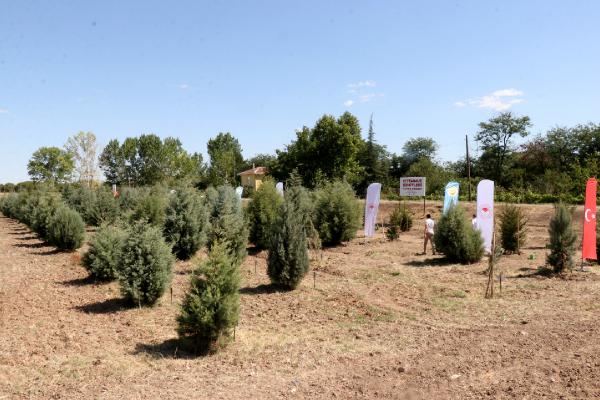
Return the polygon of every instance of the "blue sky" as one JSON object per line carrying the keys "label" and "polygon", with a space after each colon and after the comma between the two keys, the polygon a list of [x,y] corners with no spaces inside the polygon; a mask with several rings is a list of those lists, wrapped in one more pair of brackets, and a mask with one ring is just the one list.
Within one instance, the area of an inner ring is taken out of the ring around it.
{"label": "blue sky", "polygon": [[542,133],[554,126],[600,121],[600,1],[413,1],[107,1],[32,1],[4,0],[0,6],[0,182],[27,180],[26,164],[33,151],[42,146],[62,146],[68,137],[81,130],[95,132],[101,147],[111,139],[150,133],[179,137],[187,150],[206,152],[206,141],[221,131],[229,131],[239,139],[245,157],[281,148],[295,138],[294,130],[313,123],[324,113],[339,115],[347,110],[358,116],[365,132],[373,112],[377,140],[399,154],[405,141],[413,136],[432,136],[440,145],[439,158],[450,161],[463,155],[465,134],[476,132],[478,123],[505,109],[531,116],[534,133]]}

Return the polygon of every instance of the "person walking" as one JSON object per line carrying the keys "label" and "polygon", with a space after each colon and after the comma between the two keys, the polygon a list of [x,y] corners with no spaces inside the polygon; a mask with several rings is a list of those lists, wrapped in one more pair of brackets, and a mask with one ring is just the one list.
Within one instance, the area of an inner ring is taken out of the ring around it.
{"label": "person walking", "polygon": [[435,223],[430,214],[427,214],[426,216],[424,234],[424,248],[423,252],[424,256],[426,254],[427,244],[430,241],[431,245],[433,255],[435,255],[435,249],[433,241]]}
{"label": "person walking", "polygon": [[471,223],[472,225],[473,230],[478,230],[477,219],[477,218],[476,214],[473,214]]}

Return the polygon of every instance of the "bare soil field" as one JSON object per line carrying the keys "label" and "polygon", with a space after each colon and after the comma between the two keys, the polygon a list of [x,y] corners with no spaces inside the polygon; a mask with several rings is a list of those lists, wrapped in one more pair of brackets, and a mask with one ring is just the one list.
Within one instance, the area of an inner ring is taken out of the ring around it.
{"label": "bare soil field", "polygon": [[[0,215],[0,399],[306,399],[310,398],[477,399],[600,398],[600,267],[593,265],[560,277],[544,277],[535,273],[545,262],[548,223],[553,211],[552,205],[526,206],[530,216],[528,240],[521,255],[504,255],[499,264],[503,274],[502,293],[490,300],[484,299],[487,261],[471,265],[447,264],[441,256],[422,255],[422,203],[409,203],[415,214],[414,227],[397,241],[387,242],[380,229],[376,237],[365,240],[361,231],[351,243],[312,254],[312,269],[296,292],[273,291],[266,274],[265,252],[247,256],[242,268],[241,315],[233,344],[217,354],[197,357],[178,348],[175,319],[193,267],[191,262],[176,263],[172,288],[154,308],[135,308],[122,301],[117,283],[93,283],[79,264],[80,253],[61,253],[43,243],[23,225]],[[428,201],[427,208],[438,220],[442,204]],[[576,210],[577,232],[581,232],[581,206]],[[387,215],[394,204],[386,201],[382,214]]]}

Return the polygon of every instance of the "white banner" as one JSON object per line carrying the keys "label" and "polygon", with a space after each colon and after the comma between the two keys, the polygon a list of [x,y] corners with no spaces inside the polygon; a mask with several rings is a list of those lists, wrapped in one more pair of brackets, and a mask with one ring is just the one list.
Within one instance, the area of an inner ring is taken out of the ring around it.
{"label": "white banner", "polygon": [[494,226],[494,182],[490,180],[481,180],[477,187],[477,224],[484,241],[484,247],[486,252],[491,252],[492,248],[492,242]]}
{"label": "white banner", "polygon": [[284,195],[284,186],[282,182],[278,182],[276,185],[276,189],[279,194],[283,197]]}
{"label": "white banner", "polygon": [[239,186],[237,188],[236,186],[235,192],[238,197],[238,199],[240,199],[241,201],[243,192],[243,187]]}
{"label": "white banner", "polygon": [[368,186],[367,190],[367,194],[365,204],[365,208],[364,227],[365,237],[372,237],[375,232],[375,226],[378,209],[380,202],[380,194],[382,185],[379,183],[373,183]]}
{"label": "white banner", "polygon": [[426,177],[404,177],[400,179],[400,196],[409,196],[414,197],[425,196],[426,192]]}

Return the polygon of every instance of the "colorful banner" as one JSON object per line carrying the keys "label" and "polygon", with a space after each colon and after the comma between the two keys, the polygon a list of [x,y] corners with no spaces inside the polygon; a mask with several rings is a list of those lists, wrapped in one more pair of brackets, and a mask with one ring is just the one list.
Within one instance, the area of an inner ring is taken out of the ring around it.
{"label": "colorful banner", "polygon": [[586,189],[586,194],[584,210],[583,236],[582,259],[590,259],[595,260],[597,259],[596,246],[596,202],[597,182],[595,178],[591,178],[587,180]]}
{"label": "colorful banner", "polygon": [[401,177],[400,180],[400,196],[405,196],[420,197],[425,196],[426,192],[426,177]]}
{"label": "colorful banner", "polygon": [[477,187],[477,224],[484,241],[484,248],[487,253],[491,252],[494,227],[494,182],[490,180],[481,180]]}
{"label": "colorful banner", "polygon": [[365,237],[372,237],[375,232],[375,225],[380,201],[381,183],[373,183],[368,186],[365,207],[364,227]]}
{"label": "colorful banner", "polygon": [[278,182],[276,185],[276,189],[279,194],[283,197],[284,195],[284,186],[282,182]]}
{"label": "colorful banner", "polygon": [[459,182],[449,182],[445,188],[445,193],[443,211],[444,215],[448,211],[451,205],[457,205],[459,200]]}

